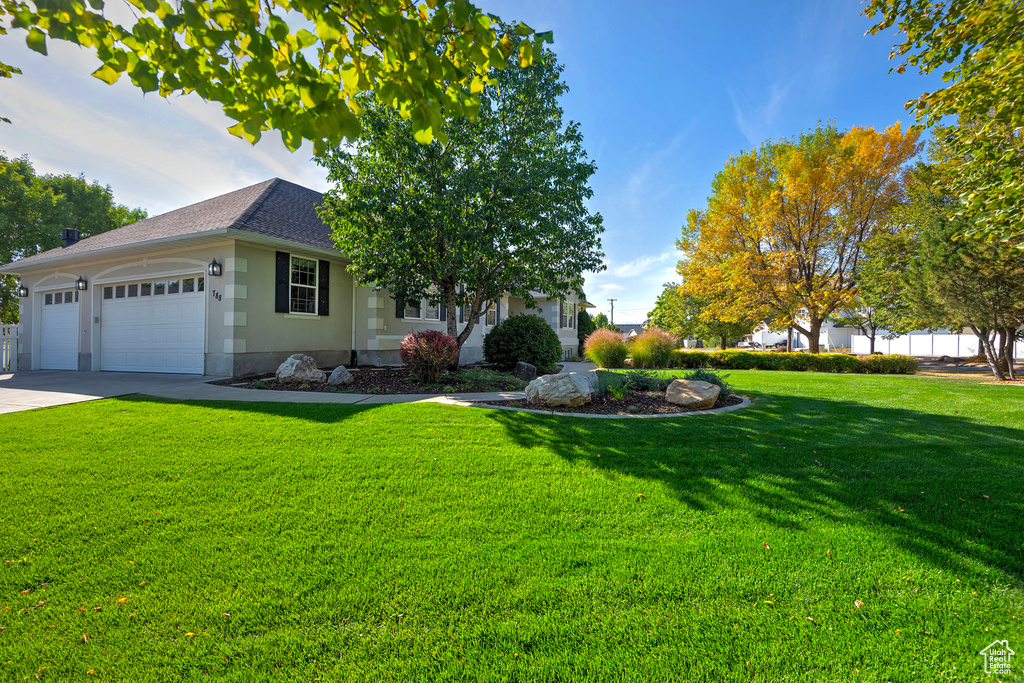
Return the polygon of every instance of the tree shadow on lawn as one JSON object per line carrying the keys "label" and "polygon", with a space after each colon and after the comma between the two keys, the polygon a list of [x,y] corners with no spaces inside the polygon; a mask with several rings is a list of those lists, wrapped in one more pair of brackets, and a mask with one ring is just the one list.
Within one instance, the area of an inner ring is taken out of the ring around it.
{"label": "tree shadow on lawn", "polygon": [[604,420],[488,411],[488,418],[500,423],[514,442],[523,448],[545,448],[570,461],[584,461],[601,471],[664,483],[687,507],[709,511],[740,508],[772,526],[800,530],[808,517],[882,529],[903,548],[943,568],[976,573],[968,559],[1004,573],[1011,582],[1020,583],[1024,577],[1024,430],[975,423],[967,418],[814,398],[780,397],[743,392],[756,399],[750,408],[727,414],[651,420]]}

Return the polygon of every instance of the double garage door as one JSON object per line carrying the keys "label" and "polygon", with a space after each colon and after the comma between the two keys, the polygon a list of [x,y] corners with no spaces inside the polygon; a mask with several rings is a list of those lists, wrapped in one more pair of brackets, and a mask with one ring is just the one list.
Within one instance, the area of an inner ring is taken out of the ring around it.
{"label": "double garage door", "polygon": [[[133,281],[100,285],[99,330],[100,370],[163,373],[202,374],[204,369],[205,333],[205,278],[200,275],[183,275],[178,277]],[[41,294],[40,367],[44,369],[77,370],[81,335],[80,298],[87,293],[69,290]]]}
{"label": "double garage door", "polygon": [[100,369],[110,371],[202,374],[204,369],[205,331],[205,278],[198,275],[184,275],[179,277],[137,281],[102,285],[100,321]]}

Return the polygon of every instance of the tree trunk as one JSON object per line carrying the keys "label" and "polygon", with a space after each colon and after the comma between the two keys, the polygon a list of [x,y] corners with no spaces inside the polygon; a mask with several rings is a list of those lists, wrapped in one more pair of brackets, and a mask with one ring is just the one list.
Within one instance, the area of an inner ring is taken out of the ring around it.
{"label": "tree trunk", "polygon": [[792,325],[789,332],[790,346],[788,350],[792,351],[792,330],[795,329],[805,335],[808,339],[808,352],[816,354],[820,352],[820,331],[825,319],[819,318],[812,318],[810,321],[810,326],[806,329],[798,325]]}
{"label": "tree trunk", "polygon": [[1007,378],[1012,381],[1017,379],[1014,367],[1014,351],[1016,330],[1008,327],[1003,329],[1001,333],[1002,351],[1002,355],[1005,366]]}
{"label": "tree trunk", "polygon": [[997,381],[1005,381],[1005,376],[1000,359],[1001,353],[997,353],[993,337],[993,332],[987,328],[972,328],[972,330],[977,335],[982,346],[987,360]]}
{"label": "tree trunk", "polygon": [[721,335],[720,338],[720,348],[725,351],[727,344],[727,338],[725,335]]}
{"label": "tree trunk", "polygon": [[869,338],[869,353],[873,355],[875,351],[876,335],[877,328],[874,326],[870,327],[871,332]]}
{"label": "tree trunk", "polygon": [[447,323],[447,333],[456,340],[457,347],[459,351],[454,361],[449,367],[449,371],[457,371],[459,364],[459,358],[465,337],[460,337],[458,330],[458,311],[455,287],[453,284],[442,288],[442,292],[446,307]]}

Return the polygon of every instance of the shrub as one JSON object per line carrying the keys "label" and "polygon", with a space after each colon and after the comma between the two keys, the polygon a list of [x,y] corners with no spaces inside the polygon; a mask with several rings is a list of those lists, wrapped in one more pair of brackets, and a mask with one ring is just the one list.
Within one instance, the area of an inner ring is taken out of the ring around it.
{"label": "shrub", "polygon": [[685,369],[699,368],[809,371],[835,373],[869,373],[910,374],[917,371],[918,361],[910,356],[877,354],[864,357],[857,357],[841,354],[777,353],[737,351],[732,350],[709,352],[685,350],[676,350],[671,353],[670,367]]}
{"label": "shrub", "polygon": [[651,327],[639,335],[632,341],[631,352],[634,368],[668,368],[672,352],[677,346],[677,337],[657,327]]}
{"label": "shrub", "polygon": [[720,375],[709,369],[701,367],[684,374],[683,379],[695,381],[702,381],[719,386],[720,390],[719,398],[723,399],[732,395],[733,389],[731,385],[725,381],[729,375]]}
{"label": "shrub", "polygon": [[660,379],[656,373],[650,370],[637,369],[628,371],[622,375],[622,381],[623,385],[634,391],[656,391],[662,389],[667,382]]}
{"label": "shrub", "polygon": [[880,355],[877,354],[858,358],[862,372],[886,374],[912,374],[918,370],[918,362],[916,358],[900,355]]}
{"label": "shrub", "polygon": [[587,359],[603,368],[622,368],[627,354],[627,348],[625,343],[622,339],[621,333],[605,328],[597,330],[587,337],[584,350],[584,354]]}
{"label": "shrub", "polygon": [[543,372],[551,371],[561,357],[561,342],[557,334],[551,326],[538,316],[530,314],[512,315],[503,320],[484,337],[483,348],[485,359],[499,370],[510,370],[520,361],[532,364]]}
{"label": "shrub", "polygon": [[427,330],[407,335],[403,340],[400,349],[400,357],[403,363],[409,367],[414,376],[422,383],[437,383],[447,367],[458,361],[458,347],[454,338],[438,330]]}

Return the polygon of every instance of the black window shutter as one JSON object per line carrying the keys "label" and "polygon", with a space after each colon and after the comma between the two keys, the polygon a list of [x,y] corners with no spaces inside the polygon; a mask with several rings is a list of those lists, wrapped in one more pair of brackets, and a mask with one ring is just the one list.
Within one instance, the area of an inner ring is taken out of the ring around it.
{"label": "black window shutter", "polygon": [[458,323],[465,323],[465,305],[460,305],[458,315]]}
{"label": "black window shutter", "polygon": [[501,298],[499,297],[495,303],[496,309],[495,324],[500,323],[500,312]]}
{"label": "black window shutter", "polygon": [[330,268],[330,262],[325,260],[319,260],[318,271],[318,295],[317,314],[321,316],[329,316],[329,290]]}
{"label": "black window shutter", "polygon": [[561,328],[563,327],[564,313],[564,301],[559,301],[559,316],[558,327]]}
{"label": "black window shutter", "polygon": [[400,299],[395,299],[396,305],[396,309],[395,318],[405,318],[404,311],[405,306],[404,304],[404,300]]}
{"label": "black window shutter", "polygon": [[447,321],[447,312],[445,303],[441,301],[440,305],[440,314],[439,312],[440,321]]}
{"label": "black window shutter", "polygon": [[290,266],[290,257],[288,253],[277,251],[276,256],[275,297],[275,312],[285,313],[289,313],[289,288]]}

